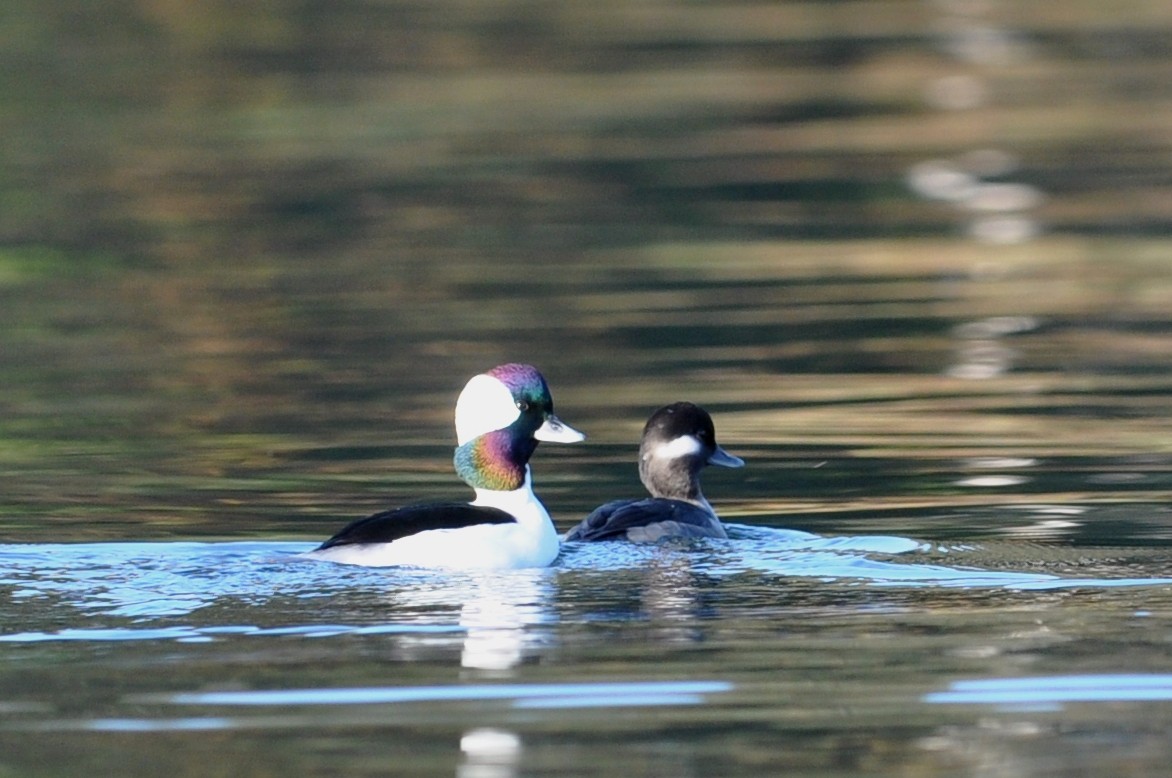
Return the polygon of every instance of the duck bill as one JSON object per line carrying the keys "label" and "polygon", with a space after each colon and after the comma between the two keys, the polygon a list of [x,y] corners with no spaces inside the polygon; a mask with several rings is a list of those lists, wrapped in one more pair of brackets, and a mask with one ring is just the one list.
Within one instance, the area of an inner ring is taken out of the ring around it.
{"label": "duck bill", "polygon": [[733,468],[740,468],[745,464],[743,459],[727,452],[721,447],[717,446],[715,452],[708,458],[707,463],[711,465],[715,465]]}
{"label": "duck bill", "polygon": [[534,433],[534,438],[540,441],[567,443],[579,442],[585,439],[585,435],[564,423],[551,413]]}

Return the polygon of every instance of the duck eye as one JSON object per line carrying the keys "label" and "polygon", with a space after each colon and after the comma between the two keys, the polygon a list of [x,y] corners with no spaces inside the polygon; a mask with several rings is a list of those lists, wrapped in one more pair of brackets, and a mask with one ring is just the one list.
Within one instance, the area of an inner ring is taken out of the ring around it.
{"label": "duck eye", "polygon": [[516,406],[520,412],[524,413],[528,411],[530,406],[528,402],[524,400],[516,400]]}

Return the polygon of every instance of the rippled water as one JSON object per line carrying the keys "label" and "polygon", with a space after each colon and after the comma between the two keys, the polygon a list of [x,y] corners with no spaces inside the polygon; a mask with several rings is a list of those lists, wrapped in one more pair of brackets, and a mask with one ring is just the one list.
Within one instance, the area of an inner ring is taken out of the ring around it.
{"label": "rippled water", "polygon": [[4,756],[13,764],[54,763],[63,747],[110,769],[123,769],[126,749],[139,753],[130,771],[201,770],[190,763],[209,758],[238,770],[258,760],[281,769],[330,772],[335,761],[369,770],[424,774],[490,769],[501,775],[549,771],[604,775],[631,769],[647,775],[746,774],[833,765],[846,775],[921,768],[980,773],[992,763],[1045,771],[1088,759],[1104,768],[1150,760],[1153,775],[1167,747],[1156,706],[1172,700],[1172,676],[1165,673],[1172,568],[1165,553],[1037,546],[1016,565],[981,545],[950,546],[879,534],[824,536],[734,523],[729,540],[652,545],[571,544],[551,569],[474,574],[346,567],[299,559],[305,542],[158,542],[8,545],[0,548],[0,585],[6,590]]}
{"label": "rippled water", "polygon": [[[0,173],[0,775],[322,775],[975,776],[1165,775],[1170,758],[1172,599],[1172,274],[1166,12],[1161,4],[1021,6],[965,2],[764,4],[268,4],[264,8],[104,3],[100,24],[84,4],[61,0],[9,7]],[[452,403],[467,377],[505,360],[530,360],[549,378],[560,417],[589,435],[581,446],[542,446],[534,460],[535,486],[563,531],[602,501],[641,494],[634,460],[640,426],[656,406],[687,398],[712,410],[721,442],[746,468],[705,474],[705,492],[731,528],[728,541],[568,545],[551,569],[488,573],[352,568],[297,557],[351,518],[406,502],[457,498],[466,492],[451,472]]]}

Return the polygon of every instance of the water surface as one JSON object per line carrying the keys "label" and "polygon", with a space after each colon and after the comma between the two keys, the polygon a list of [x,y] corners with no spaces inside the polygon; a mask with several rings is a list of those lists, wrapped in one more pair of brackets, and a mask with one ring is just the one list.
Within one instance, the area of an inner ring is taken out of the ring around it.
{"label": "water surface", "polygon": [[[971,776],[1165,775],[1169,759],[1172,611],[1172,281],[1167,12],[1162,3],[1022,7],[950,2],[591,4],[270,4],[262,8],[104,3],[102,16],[63,0],[7,8],[0,216],[0,775],[326,775]],[[542,446],[533,461],[537,489],[563,531],[602,501],[641,494],[634,461],[640,427],[656,406],[687,398],[711,410],[723,445],[748,467],[706,474],[705,492],[731,527],[728,541],[566,546],[553,568],[495,573],[350,568],[297,557],[350,519],[394,505],[465,495],[451,468],[453,401],[467,377],[509,359],[537,363],[550,381],[560,417],[589,434],[582,446]]]}

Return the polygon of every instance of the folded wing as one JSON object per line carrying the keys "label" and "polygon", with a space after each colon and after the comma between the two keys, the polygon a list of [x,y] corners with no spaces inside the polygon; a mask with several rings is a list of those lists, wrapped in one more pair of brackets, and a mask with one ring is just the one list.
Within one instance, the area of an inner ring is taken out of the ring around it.
{"label": "folded wing", "polygon": [[638,542],[649,542],[670,536],[727,538],[723,528],[710,513],[688,502],[658,498],[648,498],[641,500],[625,500],[613,501],[600,506],[566,535],[566,541],[593,541],[611,539],[625,539]]}
{"label": "folded wing", "polygon": [[378,513],[352,522],[322,544],[317,550],[347,545],[362,545],[387,543],[429,530],[454,529],[482,524],[497,524],[514,523],[516,519],[505,511],[491,507],[475,506],[468,503],[440,503],[406,507]]}

